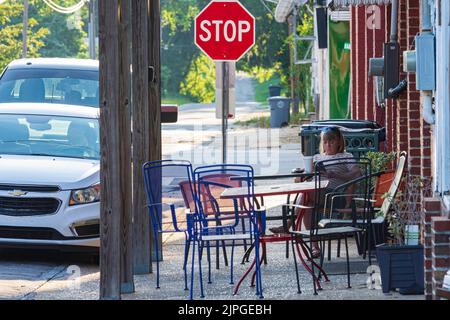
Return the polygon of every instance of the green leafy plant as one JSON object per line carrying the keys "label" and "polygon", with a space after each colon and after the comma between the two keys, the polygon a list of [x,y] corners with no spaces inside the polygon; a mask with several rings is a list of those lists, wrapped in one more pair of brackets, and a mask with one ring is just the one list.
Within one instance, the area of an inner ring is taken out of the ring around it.
{"label": "green leafy plant", "polygon": [[370,159],[371,163],[371,169],[373,173],[378,172],[386,170],[392,167],[392,163],[396,158],[396,153],[394,152],[387,153],[383,152],[380,152],[368,151],[365,156],[366,158]]}

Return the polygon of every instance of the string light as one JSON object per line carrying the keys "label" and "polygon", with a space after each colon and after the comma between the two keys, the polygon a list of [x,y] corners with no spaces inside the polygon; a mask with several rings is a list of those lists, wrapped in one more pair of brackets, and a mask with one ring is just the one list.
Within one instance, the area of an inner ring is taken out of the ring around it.
{"label": "string light", "polygon": [[[63,7],[51,0],[43,0],[50,8],[57,12],[65,14],[71,14],[81,9],[89,0],[80,0],[80,2],[74,5],[67,7]],[[8,0],[0,0],[0,5],[5,2]]]}

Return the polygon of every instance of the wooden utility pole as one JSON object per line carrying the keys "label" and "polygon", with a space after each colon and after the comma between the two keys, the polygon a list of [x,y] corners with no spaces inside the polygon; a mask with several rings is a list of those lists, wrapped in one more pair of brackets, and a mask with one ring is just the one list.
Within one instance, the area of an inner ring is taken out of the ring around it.
{"label": "wooden utility pole", "polygon": [[119,67],[120,59],[118,29],[118,0],[99,0],[99,15],[100,83],[100,95],[101,99],[100,110],[101,174],[102,197],[100,205],[101,226],[100,231],[101,238],[100,259],[100,299],[120,299],[121,287],[121,224],[123,208],[123,203],[120,197],[121,188],[120,155],[118,151],[120,147],[120,94]]}
{"label": "wooden utility pole", "polygon": [[26,58],[27,56],[27,45],[28,21],[28,16],[29,4],[29,0],[24,0],[23,20],[23,30],[22,34],[23,34],[22,54],[22,58]]}
{"label": "wooden utility pole", "polygon": [[100,94],[101,98],[100,113],[101,169],[100,173],[102,190],[100,214],[101,223],[100,234],[100,299],[120,299],[121,292],[133,292],[134,288],[132,271],[131,212],[131,156],[130,99],[130,75],[129,46],[128,32],[130,19],[130,0],[99,0],[100,72]]}
{"label": "wooden utility pole", "polygon": [[[161,13],[159,0],[149,0],[149,13],[148,34],[149,52],[148,50],[149,76],[149,95],[148,99],[149,103],[149,113],[150,127],[149,134],[150,156],[148,160],[159,160],[162,158],[161,141],[161,94],[160,90],[161,86],[160,78],[160,30],[160,17]],[[159,250],[161,257],[151,257],[158,259],[162,259],[162,246]],[[161,195],[160,191],[156,196],[156,201]],[[159,244],[162,245],[161,234],[159,234],[160,239]]]}
{"label": "wooden utility pole", "polygon": [[131,0],[119,0],[119,52],[120,56],[119,73],[119,81],[120,97],[119,114],[120,136],[119,145],[121,184],[120,194],[123,205],[121,227],[122,225],[121,246],[121,293],[127,293],[134,292],[133,263],[132,221],[132,184],[131,161],[131,78],[130,65],[131,65],[129,32],[131,27],[130,23],[131,17]]}
{"label": "wooden utility pole", "polygon": [[142,168],[143,163],[151,159],[150,152],[151,147],[150,140],[150,136],[146,133],[150,132],[149,93],[149,67],[148,58],[149,54],[148,29],[148,24],[149,0],[134,0],[132,3],[132,44],[133,48],[132,53],[133,68],[132,79],[132,88],[133,92],[132,111],[133,135],[132,134],[133,154],[133,247],[134,274],[146,274],[151,272],[150,222],[148,210],[144,205],[147,203]]}

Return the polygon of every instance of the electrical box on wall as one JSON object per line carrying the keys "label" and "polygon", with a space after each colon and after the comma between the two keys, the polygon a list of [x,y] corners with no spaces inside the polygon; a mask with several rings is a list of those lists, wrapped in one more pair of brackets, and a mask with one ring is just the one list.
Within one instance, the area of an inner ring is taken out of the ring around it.
{"label": "electrical box on wall", "polygon": [[399,53],[400,51],[399,44],[395,42],[388,42],[390,43],[385,43],[384,48],[384,84],[385,98],[391,97],[389,90],[395,88],[399,83]]}
{"label": "electrical box on wall", "polygon": [[415,37],[416,50],[416,90],[435,90],[435,47],[435,38],[433,34],[430,33],[421,34]]}

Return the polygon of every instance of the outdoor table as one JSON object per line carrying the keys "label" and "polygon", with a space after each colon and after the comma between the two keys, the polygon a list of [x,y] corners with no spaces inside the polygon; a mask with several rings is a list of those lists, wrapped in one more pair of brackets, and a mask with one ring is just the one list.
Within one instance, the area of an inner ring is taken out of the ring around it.
{"label": "outdoor table", "polygon": [[[305,182],[272,185],[258,186],[254,186],[254,197],[262,197],[282,195],[288,195],[302,193],[311,192],[315,190],[315,181],[303,181]],[[237,188],[226,188],[219,198],[223,199],[241,198],[248,195],[248,187],[239,187]],[[322,180],[320,184],[320,188],[325,188],[328,184],[328,180]]]}
{"label": "outdoor table", "polygon": [[[303,193],[310,193],[316,190],[316,181],[303,181],[303,182],[283,184],[263,186],[254,186],[254,196],[263,198],[264,197],[270,196],[287,195]],[[227,199],[240,198],[248,196],[248,187],[239,187],[237,188],[229,188],[224,190],[220,197],[222,199]],[[255,260],[240,279],[235,288],[234,293],[236,294],[239,287],[242,282],[251,271],[255,265],[256,261]],[[320,183],[320,188],[326,188],[328,184],[328,180],[321,180]],[[271,218],[266,216],[266,220],[280,219],[280,217],[275,217]],[[248,253],[252,249],[253,243],[250,249],[244,255],[244,260]],[[311,272],[308,268],[307,271],[311,273]],[[265,260],[265,253],[264,256],[264,262]],[[263,253],[265,251],[263,247]]]}

